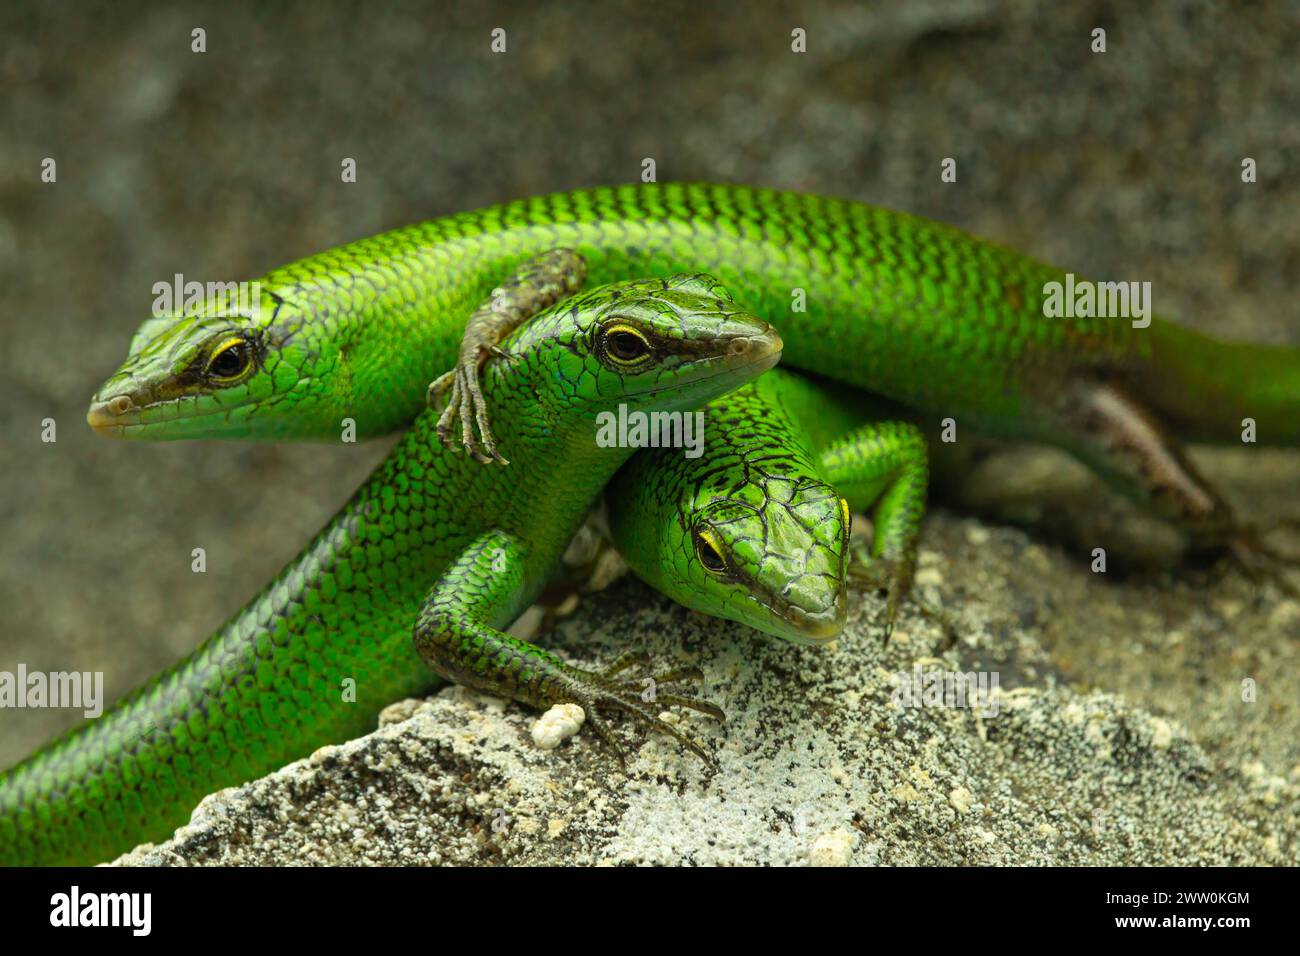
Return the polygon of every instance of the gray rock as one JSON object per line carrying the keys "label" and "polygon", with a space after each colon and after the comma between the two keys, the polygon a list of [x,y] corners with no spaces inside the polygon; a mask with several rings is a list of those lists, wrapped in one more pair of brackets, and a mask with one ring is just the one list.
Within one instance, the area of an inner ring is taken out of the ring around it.
{"label": "gray rock", "polygon": [[[1295,863],[1300,765],[1287,771],[1249,756],[1253,742],[1295,737],[1295,712],[1263,685],[1254,704],[1242,700],[1221,620],[1193,614],[1180,626],[1178,646],[1199,648],[1179,691],[1201,698],[1192,708],[1141,706],[1119,694],[1076,686],[1050,652],[1043,634],[1061,627],[1123,657],[1127,669],[1171,648],[1170,629],[1150,626],[1158,615],[1093,614],[1101,606],[1123,606],[1131,591],[1032,543],[1021,533],[939,515],[929,522],[919,592],[953,613],[960,638],[947,652],[942,628],[908,608],[888,648],[882,647],[877,596],[856,594],[846,635],[830,648],[786,646],[738,626],[692,614],[628,579],[587,600],[544,641],[578,662],[604,664],[629,647],[647,648],[658,662],[684,658],[707,675],[701,694],[727,709],[725,727],[686,711],[682,726],[712,749],[720,763],[715,773],[669,738],[617,725],[630,751],[626,774],[595,736],[585,730],[550,752],[536,747],[529,732],[537,714],[456,688],[390,708],[379,730],[207,799],[172,840],[125,855],[122,865],[343,864],[766,864],[789,865]],[[901,706],[897,687],[920,671],[983,671],[998,682],[993,697],[961,706]],[[1296,654],[1281,641],[1249,649],[1259,659]],[[1266,601],[1259,613],[1300,615],[1296,602]],[[1236,616],[1256,613],[1244,591]],[[1172,584],[1170,606],[1189,585]]]}

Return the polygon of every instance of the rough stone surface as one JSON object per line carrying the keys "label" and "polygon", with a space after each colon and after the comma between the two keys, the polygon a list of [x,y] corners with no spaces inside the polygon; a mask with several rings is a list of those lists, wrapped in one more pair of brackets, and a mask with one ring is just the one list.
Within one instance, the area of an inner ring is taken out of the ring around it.
{"label": "rough stone surface", "polygon": [[[1241,645],[1233,635],[1271,617],[1297,618],[1300,605],[1225,582],[1226,605],[1203,611],[1190,605],[1195,585],[1168,583],[1153,606],[1149,591],[1092,574],[1015,532],[937,514],[927,528],[922,595],[953,613],[960,639],[945,652],[943,631],[909,607],[888,648],[882,648],[877,595],[856,594],[846,635],[831,649],[789,646],[683,610],[629,579],[588,600],[545,641],[579,661],[605,664],[629,646],[646,647],[659,662],[682,658],[705,671],[702,693],[729,713],[723,728],[689,712],[680,720],[718,756],[716,773],[668,738],[618,725],[631,752],[626,773],[588,730],[548,753],[530,740],[535,714],[455,688],[389,709],[380,730],[208,799],[172,841],[128,853],[122,864],[764,864],[787,865],[1036,864],[1288,864],[1300,854],[1300,765],[1294,750],[1300,723],[1296,641],[1287,638]],[[997,674],[997,691],[988,698],[902,706],[896,689],[918,669]],[[1259,674],[1255,702],[1242,701],[1241,680]],[[1077,635],[1087,647],[1050,647],[1056,633]],[[1162,676],[1182,675],[1177,686],[1162,686]]]}

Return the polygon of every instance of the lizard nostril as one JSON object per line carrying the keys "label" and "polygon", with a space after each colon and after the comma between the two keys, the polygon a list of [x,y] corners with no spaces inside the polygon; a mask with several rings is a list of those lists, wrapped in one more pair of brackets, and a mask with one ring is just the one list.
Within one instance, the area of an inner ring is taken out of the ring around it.
{"label": "lizard nostril", "polygon": [[105,434],[118,434],[118,430],[137,408],[129,395],[122,394],[104,401],[93,401],[87,413],[87,423],[93,428]]}

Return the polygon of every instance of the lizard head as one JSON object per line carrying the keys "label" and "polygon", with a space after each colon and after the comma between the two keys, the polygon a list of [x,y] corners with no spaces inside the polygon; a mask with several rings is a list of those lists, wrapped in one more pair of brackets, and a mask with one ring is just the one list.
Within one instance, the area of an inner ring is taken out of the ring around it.
{"label": "lizard head", "polygon": [[[615,409],[679,416],[752,379],[777,363],[781,353],[782,339],[768,323],[743,310],[714,278],[704,275],[680,275],[664,278],[617,282],[576,295],[519,327],[502,344],[505,352],[534,366],[533,375],[546,381],[567,383],[564,388],[537,389],[537,403],[554,405],[546,414],[556,415],[574,412],[601,420]],[[491,363],[486,373],[519,376],[512,363]],[[606,444],[594,426],[584,437],[589,444]]]}
{"label": "lizard head", "polygon": [[643,579],[694,610],[735,621],[795,643],[818,644],[832,640],[842,631],[846,616],[846,575],[850,520],[848,504],[796,456],[775,448],[769,456],[734,454],[707,456],[693,463],[670,451],[649,451],[631,460],[617,475],[605,495],[608,519],[629,566]]}
{"label": "lizard head", "polygon": [[846,620],[846,566],[850,515],[846,504],[829,485],[819,481],[797,484],[783,477],[755,475],[728,494],[695,509],[690,535],[691,553],[688,567],[702,606],[697,609],[744,623],[795,643],[824,643],[840,635]]}
{"label": "lizard head", "polygon": [[[296,321],[288,304],[262,294],[252,307],[221,295],[177,314],[155,316],[144,323],[133,340],[127,360],[94,394],[86,420],[98,433],[115,437],[154,440],[223,437],[260,438],[338,436],[338,415],[325,415],[325,403],[310,384],[322,369],[333,369],[339,362],[341,346],[332,339],[325,324]],[[273,414],[257,414],[268,406],[276,408]]]}

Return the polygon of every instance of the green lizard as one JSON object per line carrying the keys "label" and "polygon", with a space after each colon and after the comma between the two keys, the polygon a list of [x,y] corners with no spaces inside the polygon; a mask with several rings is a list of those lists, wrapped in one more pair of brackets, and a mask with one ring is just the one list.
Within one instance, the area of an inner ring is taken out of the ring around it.
{"label": "green lizard", "polygon": [[[882,402],[840,390],[821,395],[806,387],[795,419],[778,405],[790,389],[765,388],[719,398],[709,409],[715,420],[748,422],[764,441],[733,442],[730,430],[711,435],[707,451],[685,472],[672,460],[682,452],[659,455],[643,465],[646,481],[679,504],[677,511],[661,513],[660,545],[680,552],[705,547],[705,539],[689,530],[707,523],[703,498],[696,504],[696,475],[715,473],[758,503],[766,498],[768,480],[805,487],[806,528],[795,521],[782,529],[765,527],[766,514],[781,517],[775,508],[708,533],[722,553],[754,553],[752,542],[780,533],[786,559],[782,562],[776,542],[745,571],[708,572],[698,562],[663,571],[655,582],[666,595],[697,609],[695,577],[709,572],[715,587],[732,591],[731,611],[719,614],[789,640],[823,640],[838,634],[843,621],[845,557],[840,540],[848,532],[849,516],[813,452],[786,451],[807,445],[804,429],[824,411],[846,432],[877,413]],[[873,575],[888,592],[886,633],[892,628],[899,602],[908,595],[926,488],[925,450],[911,425],[879,421],[855,435],[826,435],[841,441],[838,481],[868,480],[874,487],[857,491],[856,507],[867,508],[882,494]],[[127,365],[134,381],[164,392],[183,380],[194,382],[186,399],[173,403],[171,418],[136,429],[94,422],[105,434],[161,439],[187,433],[207,394],[220,402],[231,385],[213,368],[246,338],[227,326],[220,299],[195,313],[146,322],[133,339]],[[499,284],[465,323],[460,316],[443,313],[426,317],[429,337],[445,344],[432,361],[436,367],[451,367],[458,357],[454,342],[465,331],[456,368],[428,389],[431,403],[454,382],[453,395],[475,392],[480,364],[491,354],[510,357],[495,344],[529,316],[579,287],[586,264],[563,248],[526,261]],[[292,332],[293,347],[306,355],[328,354],[341,327],[356,341],[379,332],[382,316],[366,324],[348,314],[348,301],[323,299],[317,309],[330,320],[306,323]],[[289,403],[267,399],[246,417],[220,417],[216,433],[232,437],[247,427],[252,436],[311,437],[315,428],[310,417],[298,419]],[[379,412],[377,399],[351,381],[344,361],[312,366],[314,387],[334,395],[357,389],[350,401],[364,420]],[[472,405],[453,400],[440,417],[436,432],[445,441],[458,412],[465,427]],[[648,556],[637,551],[650,540],[615,537],[615,548],[644,568]],[[283,347],[266,347],[259,360],[267,370],[284,367]],[[471,452],[478,461],[501,460],[493,443],[486,453]],[[248,383],[274,372],[257,370],[251,361],[245,371]],[[273,338],[284,333],[258,327],[248,337]],[[747,458],[766,461],[765,470],[749,466]],[[481,406],[475,412],[481,427],[486,427]],[[792,564],[796,553],[811,564]]]}
{"label": "green lizard", "polygon": [[[604,495],[611,540],[632,570],[645,581],[692,609],[757,626],[756,608],[788,620],[797,608],[801,620],[826,620],[825,637],[843,630],[844,590],[830,587],[831,580],[843,580],[849,558],[850,512],[873,508],[872,576],[887,589],[886,635],[895,621],[899,602],[909,594],[928,481],[926,438],[914,424],[898,421],[864,422],[871,412],[870,397],[820,385],[778,368],[705,408],[710,453],[691,459],[670,448],[641,452],[620,469]],[[796,640],[809,628],[783,635]]]}
{"label": "green lizard", "polygon": [[[200,434],[227,436],[276,434],[287,437],[321,437],[338,429],[334,415],[357,409],[362,416],[363,433],[373,434],[393,426],[402,416],[393,414],[387,401],[395,394],[413,407],[419,404],[405,397],[410,387],[393,392],[378,370],[375,345],[383,336],[372,338],[368,344],[359,332],[369,321],[397,341],[413,333],[415,348],[436,352],[456,349],[451,329],[458,329],[460,320],[432,330],[448,313],[439,306],[423,310],[408,288],[396,289],[412,275],[412,259],[430,251],[440,264],[449,250],[407,248],[396,263],[353,261],[336,251],[279,272],[282,279],[296,269],[309,280],[300,284],[298,303],[281,317],[308,315],[322,320],[292,327],[295,348],[279,348],[289,343],[288,326],[277,328],[272,324],[255,328],[256,320],[271,319],[284,309],[284,299],[274,298],[274,309],[236,322],[213,312],[187,323],[163,317],[145,324],[132,347],[136,357],[104,387],[88,418],[101,430],[125,434],[129,437],[185,437]],[[603,223],[583,225],[598,236],[607,233],[618,216],[636,221],[656,218],[658,201],[652,192],[622,190],[617,195],[605,190],[586,194],[589,205],[617,206]],[[1278,349],[1264,354],[1275,378],[1275,401],[1260,403],[1263,409],[1285,407],[1292,354]],[[681,207],[645,225],[649,230],[679,231],[685,224]],[[738,197],[778,199],[796,206],[805,202],[813,211],[821,200],[735,190]],[[400,377],[421,387],[427,372],[411,372],[405,354],[393,353]],[[374,307],[378,297],[408,296],[396,316]],[[204,381],[205,361],[214,374],[233,365],[237,382]],[[144,344],[170,332],[171,344],[140,359]],[[1223,346],[1238,367],[1251,357],[1250,346]],[[713,194],[725,201],[729,187],[665,187]],[[513,215],[545,220],[545,211],[523,209],[524,204],[512,205]],[[563,207],[570,197],[550,197],[527,205]],[[1193,337],[1190,341],[1211,356],[1220,345]],[[455,218],[491,220],[501,209]],[[367,242],[395,247],[393,233]],[[421,333],[402,324],[424,322],[423,333],[434,333],[423,342]],[[350,355],[368,356],[369,363],[348,362]],[[708,212],[708,202],[695,197],[695,208]],[[354,283],[348,269],[358,270],[365,281]],[[740,277],[741,286],[761,281],[761,277]],[[308,402],[307,414],[298,417],[296,409],[302,401]],[[233,353],[219,363],[210,362],[220,351]],[[261,378],[269,365],[277,370],[276,377]],[[978,250],[979,242],[955,234]],[[319,381],[303,384],[312,372]],[[609,254],[616,261],[621,251],[613,249]],[[921,222],[899,216],[903,224]],[[382,325],[399,319],[397,328]],[[686,255],[677,249],[666,257]],[[349,304],[358,304],[359,312],[350,311]],[[322,341],[312,341],[313,335],[324,335]],[[390,281],[382,279],[391,266]],[[729,236],[730,224],[720,226]],[[861,313],[848,310],[850,319]],[[1015,255],[996,249],[1001,256]],[[522,228],[516,221],[510,231]],[[537,247],[554,245],[548,240]],[[216,339],[224,332],[225,343]]]}
{"label": "green lizard", "polygon": [[[776,371],[713,402],[699,416],[708,418],[708,452],[686,457],[672,442],[637,456],[619,474],[606,497],[613,544],[637,575],[686,606],[747,624],[788,639],[821,642],[837,635],[843,629],[851,502],[835,491],[843,487],[859,510],[876,505],[872,575],[887,591],[886,636],[893,627],[899,602],[910,592],[928,477],[925,437],[915,425],[894,421],[860,424],[881,402]],[[490,434],[478,379],[487,357],[511,358],[497,343],[538,309],[577,286],[576,254],[560,248],[526,262],[469,318],[456,366],[428,387],[430,405],[450,396],[437,424],[437,436],[450,448],[452,423],[459,417],[466,450],[477,462],[506,464]],[[470,438],[475,423],[485,438],[481,448]],[[627,348],[642,347],[629,331]]]}
{"label": "green lizard", "polygon": [[[518,423],[502,433],[515,461],[509,469],[486,470],[463,455],[449,453],[435,440],[436,416],[425,413],[333,521],[265,590],[189,658],[125,699],[98,720],[79,727],[0,777],[0,860],[11,863],[95,862],[176,828],[201,796],[371,728],[380,708],[429,684],[431,675],[412,651],[412,623],[418,656],[441,676],[536,706],[566,701],[582,705],[594,729],[618,750],[598,711],[614,708],[673,736],[708,759],[703,746],[663,721],[641,699],[642,683],[617,679],[627,660],[600,674],[583,671],[499,631],[533,600],[604,483],[633,450],[596,444],[597,414],[622,402],[632,409],[682,410],[697,406],[759,374],[778,360],[782,342],[769,325],[740,310],[712,279],[694,276],[624,282],[579,295],[545,311],[503,343],[512,358],[487,367],[483,391],[500,418]],[[718,708],[689,696],[659,693],[655,706],[686,706],[720,719]],[[657,682],[694,676],[669,670]],[[647,347],[637,350],[622,337],[629,334]]]}
{"label": "green lizard", "polygon": [[[1194,468],[1175,439],[1239,442],[1244,417],[1254,419],[1259,444],[1293,445],[1300,441],[1300,349],[1220,342],[1158,319],[1139,329],[1127,318],[1046,318],[1043,305],[1047,284],[1065,282],[1064,272],[946,226],[853,202],[729,185],[649,184],[585,190],[530,199],[413,225],[339,247],[271,272],[260,280],[262,299],[256,314],[234,315],[220,307],[182,321],[164,316],[144,323],[137,352],[96,396],[87,418],[98,430],[134,437],[337,437],[342,419],[353,418],[362,436],[386,433],[414,418],[437,358],[456,351],[464,318],[512,268],[553,248],[574,248],[590,262],[593,281],[707,270],[783,332],[786,362],[885,395],[935,419],[952,418],[959,428],[1062,447],[1154,512],[1179,525],[1199,547],[1225,548],[1249,569],[1267,568],[1275,557]],[[468,340],[470,359],[450,384],[470,410],[463,423],[487,424],[470,388],[480,351],[493,342]],[[490,457],[490,449],[469,437],[469,450]]]}

